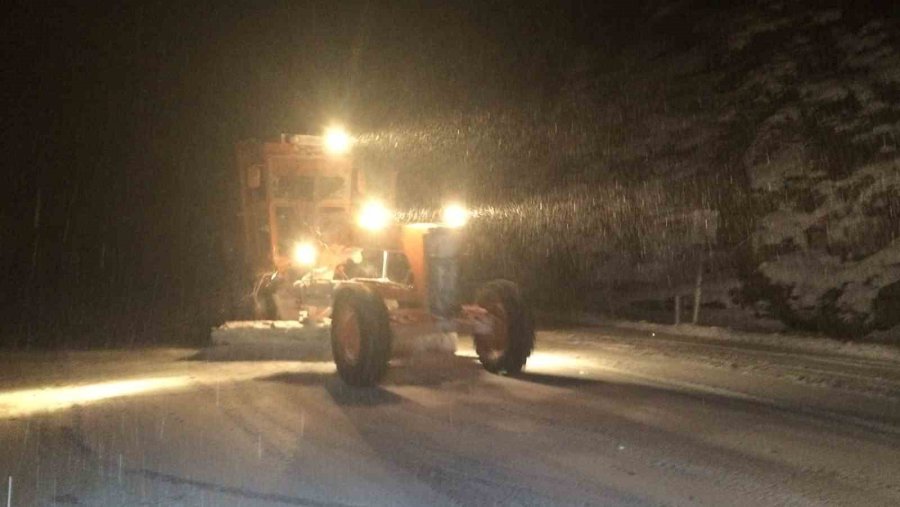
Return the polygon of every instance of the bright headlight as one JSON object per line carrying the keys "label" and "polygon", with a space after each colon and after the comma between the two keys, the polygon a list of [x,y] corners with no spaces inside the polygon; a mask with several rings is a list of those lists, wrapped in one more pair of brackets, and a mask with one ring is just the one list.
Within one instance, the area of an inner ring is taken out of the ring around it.
{"label": "bright headlight", "polygon": [[350,135],[343,129],[339,127],[333,127],[326,130],[325,132],[323,141],[325,150],[331,154],[340,155],[348,152],[351,146],[353,141]]}
{"label": "bright headlight", "polygon": [[380,230],[387,226],[391,219],[391,213],[381,202],[375,201],[369,201],[361,208],[357,223],[364,229],[372,231]]}
{"label": "bright headlight", "polygon": [[468,210],[460,204],[456,203],[445,205],[442,215],[442,220],[444,224],[450,227],[455,228],[463,227],[468,222],[469,216]]}
{"label": "bright headlight", "polygon": [[318,252],[316,247],[311,243],[306,242],[302,243],[295,243],[293,251],[293,260],[298,265],[306,267],[311,267],[315,265],[318,257]]}

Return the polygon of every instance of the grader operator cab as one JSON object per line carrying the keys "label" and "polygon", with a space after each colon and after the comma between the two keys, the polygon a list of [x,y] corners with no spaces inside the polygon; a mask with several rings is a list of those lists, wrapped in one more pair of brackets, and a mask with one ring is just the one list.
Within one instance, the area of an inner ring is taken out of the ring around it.
{"label": "grader operator cab", "polygon": [[[379,382],[400,340],[408,343],[435,334],[459,333],[472,334],[479,359],[488,372],[514,373],[522,369],[534,346],[534,331],[531,316],[516,285],[503,279],[485,283],[468,302],[463,302],[459,280],[458,253],[469,213],[460,204],[448,204],[438,222],[399,224],[389,206],[396,186],[394,175],[373,179],[354,165],[351,155],[352,137],[334,129],[323,136],[294,136],[277,143],[242,142],[238,149],[244,263],[255,279],[249,296],[256,319],[300,323],[291,327],[298,336],[325,327],[330,329],[331,352],[341,378],[350,385],[365,386]],[[235,328],[233,323],[226,323],[220,330]]]}

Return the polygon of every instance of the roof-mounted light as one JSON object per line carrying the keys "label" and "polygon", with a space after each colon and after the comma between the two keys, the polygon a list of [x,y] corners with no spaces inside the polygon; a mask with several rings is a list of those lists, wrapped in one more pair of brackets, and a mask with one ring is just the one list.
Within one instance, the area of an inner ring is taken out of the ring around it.
{"label": "roof-mounted light", "polygon": [[469,219],[470,215],[469,211],[462,204],[456,203],[449,203],[443,209],[442,216],[442,220],[445,225],[452,228],[459,228],[465,226]]}
{"label": "roof-mounted light", "polygon": [[334,155],[340,155],[348,153],[353,143],[353,139],[347,131],[340,127],[334,127],[327,128],[323,137],[323,143],[325,151]]}
{"label": "roof-mounted light", "polygon": [[358,224],[364,229],[370,231],[377,231],[385,228],[390,222],[392,218],[392,214],[384,204],[379,201],[372,200],[364,204],[360,210],[358,218]]}

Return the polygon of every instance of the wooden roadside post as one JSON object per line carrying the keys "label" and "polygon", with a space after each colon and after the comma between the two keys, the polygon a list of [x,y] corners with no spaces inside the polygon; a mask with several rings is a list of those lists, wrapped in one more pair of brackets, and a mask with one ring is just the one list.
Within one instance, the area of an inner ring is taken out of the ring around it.
{"label": "wooden roadside post", "polygon": [[701,251],[696,280],[694,290],[692,324],[697,325],[699,322],[700,308],[702,297],[703,269],[704,271],[703,254]]}
{"label": "wooden roadside post", "polygon": [[676,326],[681,324],[681,295],[677,293],[674,297],[675,313],[674,323]]}
{"label": "wooden roadside post", "polygon": [[714,210],[704,209],[694,210],[691,217],[691,241],[696,245],[698,253],[697,270],[693,294],[692,324],[696,325],[699,324],[700,314],[700,309],[702,302],[702,293],[703,277],[707,252],[710,247],[715,241],[718,228],[718,212]]}
{"label": "wooden roadside post", "polygon": [[[705,269],[708,257],[716,243],[719,221],[719,212],[713,209],[703,208],[690,210],[669,210],[658,215],[656,220],[658,225],[666,227],[673,227],[679,240],[687,248],[687,252],[697,252],[697,273],[694,280],[692,318],[692,324],[699,324],[702,295],[703,273]],[[674,297],[674,325],[681,325],[682,295],[676,293]],[[688,271],[690,262],[685,262],[684,271]]]}

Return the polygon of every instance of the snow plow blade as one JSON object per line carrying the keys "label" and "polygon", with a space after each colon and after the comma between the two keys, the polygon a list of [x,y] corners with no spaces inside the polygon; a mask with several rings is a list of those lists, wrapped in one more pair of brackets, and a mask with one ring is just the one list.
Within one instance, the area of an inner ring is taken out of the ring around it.
{"label": "snow plow blade", "polygon": [[268,360],[305,361],[332,361],[329,324],[302,324],[296,321],[266,321],[229,321],[211,330],[211,346],[200,352],[200,359],[216,361]]}

